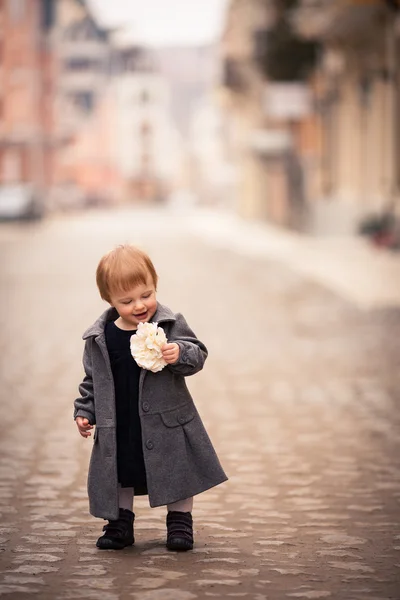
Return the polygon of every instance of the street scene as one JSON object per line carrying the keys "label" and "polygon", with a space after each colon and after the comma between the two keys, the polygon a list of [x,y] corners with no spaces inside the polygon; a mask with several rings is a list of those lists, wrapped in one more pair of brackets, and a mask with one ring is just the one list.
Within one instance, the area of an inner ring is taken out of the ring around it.
{"label": "street scene", "polygon": [[[400,571],[400,465],[399,359],[400,307],[363,311],[328,290],[273,260],[250,258],[216,246],[191,230],[189,217],[183,228],[176,213],[131,212],[111,215],[107,212],[57,219],[31,227],[10,225],[1,231],[2,342],[1,499],[1,569],[0,594],[6,598],[107,598],[183,599],[244,597],[256,600],[286,598],[381,599],[398,598]],[[72,417],[73,403],[81,377],[82,333],[106,307],[98,297],[94,275],[98,257],[114,245],[126,241],[144,246],[157,266],[160,279],[158,298],[184,314],[210,351],[204,370],[187,381],[230,481],[195,498],[194,515],[195,547],[192,554],[169,553],[165,548],[165,508],[150,509],[145,496],[134,501],[136,545],[122,551],[99,551],[94,545],[104,522],[89,516],[86,486],[87,469],[92,440],[80,438]]]}
{"label": "street scene", "polygon": [[[398,0],[204,0],[200,3],[152,0],[0,0],[0,345],[1,418],[0,423],[0,598],[52,600],[161,600],[250,599],[400,600],[400,6]],[[90,515],[87,482],[94,433],[84,440],[74,421],[74,404],[83,375],[83,333],[108,307],[96,287],[96,268],[102,255],[122,244],[133,244],[150,255],[158,274],[157,300],[183,315],[210,353],[202,371],[184,379],[229,480],[193,497],[194,550],[183,552],[167,550],[166,506],[150,508],[147,496],[134,497],[135,543],[120,550],[101,550],[95,545],[107,521]]]}

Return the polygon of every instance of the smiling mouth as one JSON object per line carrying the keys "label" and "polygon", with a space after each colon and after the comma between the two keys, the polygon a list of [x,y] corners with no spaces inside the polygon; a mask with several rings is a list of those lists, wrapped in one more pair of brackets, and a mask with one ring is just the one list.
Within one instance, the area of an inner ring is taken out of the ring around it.
{"label": "smiling mouth", "polygon": [[147,310],[141,313],[137,314],[134,315],[135,318],[140,318],[144,317],[147,313]]}

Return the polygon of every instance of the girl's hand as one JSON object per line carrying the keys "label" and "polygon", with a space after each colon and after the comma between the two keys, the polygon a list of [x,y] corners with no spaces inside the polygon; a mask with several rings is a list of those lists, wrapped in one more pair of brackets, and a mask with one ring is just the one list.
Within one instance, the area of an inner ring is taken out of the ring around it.
{"label": "girl's hand", "polygon": [[180,352],[180,348],[178,344],[174,343],[167,343],[169,344],[164,344],[161,349],[164,360],[169,364],[173,364],[177,362],[179,358]]}
{"label": "girl's hand", "polygon": [[77,416],[75,420],[80,434],[81,436],[86,438],[90,436],[91,436],[90,430],[94,428],[93,427],[89,422],[87,418]]}

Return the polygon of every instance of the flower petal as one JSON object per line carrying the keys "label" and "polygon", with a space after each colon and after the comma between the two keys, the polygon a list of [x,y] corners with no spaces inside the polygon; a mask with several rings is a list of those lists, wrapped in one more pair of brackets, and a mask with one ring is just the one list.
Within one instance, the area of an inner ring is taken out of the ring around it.
{"label": "flower petal", "polygon": [[146,322],[138,324],[137,332],[131,336],[130,343],[130,348],[132,356],[140,367],[155,372],[161,371],[167,364],[163,358],[161,349],[164,344],[168,342],[164,330],[155,323],[150,323]]}

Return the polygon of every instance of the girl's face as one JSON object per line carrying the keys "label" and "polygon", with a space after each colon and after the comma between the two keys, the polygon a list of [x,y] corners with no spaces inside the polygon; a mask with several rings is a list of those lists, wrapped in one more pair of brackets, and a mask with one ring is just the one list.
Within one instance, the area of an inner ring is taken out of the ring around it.
{"label": "girl's face", "polygon": [[149,275],[146,284],[140,284],[127,291],[117,291],[111,295],[111,299],[110,303],[117,311],[120,317],[116,323],[120,328],[127,330],[136,329],[140,322],[146,322],[151,320],[155,313],[157,308],[156,292],[154,283]]}

